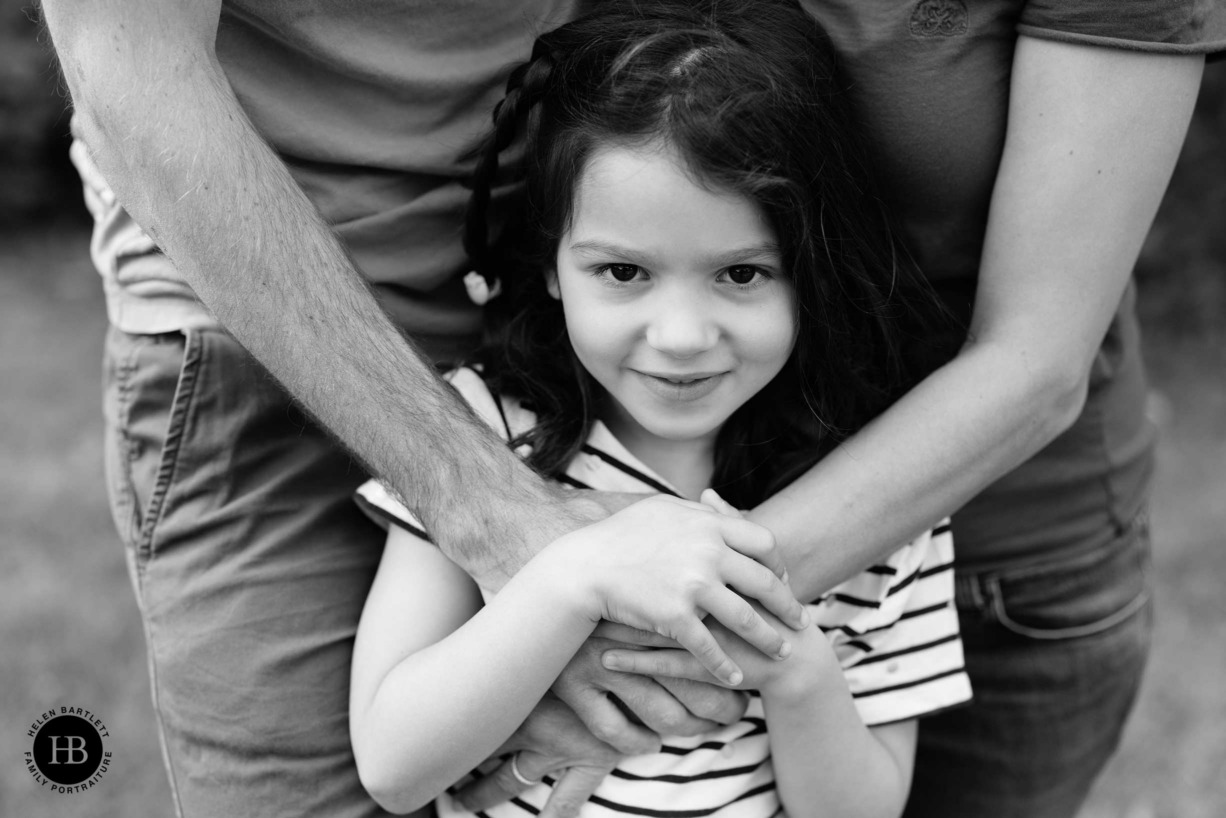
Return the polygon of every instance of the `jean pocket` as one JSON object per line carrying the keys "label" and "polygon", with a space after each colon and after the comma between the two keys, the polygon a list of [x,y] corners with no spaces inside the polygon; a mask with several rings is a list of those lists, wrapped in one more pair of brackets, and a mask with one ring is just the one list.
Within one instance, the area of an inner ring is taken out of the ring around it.
{"label": "jean pocket", "polygon": [[1098,549],[1066,560],[993,575],[984,580],[992,617],[1004,628],[1020,636],[1041,640],[1073,639],[1101,633],[1127,621],[1147,606],[1150,600],[1149,535],[1147,520],[1140,515],[1120,536]]}
{"label": "jean pocket", "polygon": [[111,378],[107,391],[107,415],[114,420],[110,443],[112,450],[108,453],[113,511],[121,535],[134,551],[139,566],[148,559],[156,525],[174,480],[180,450],[189,429],[201,364],[203,346],[199,333],[192,332],[151,335],[131,335],[112,329],[108,342]]}

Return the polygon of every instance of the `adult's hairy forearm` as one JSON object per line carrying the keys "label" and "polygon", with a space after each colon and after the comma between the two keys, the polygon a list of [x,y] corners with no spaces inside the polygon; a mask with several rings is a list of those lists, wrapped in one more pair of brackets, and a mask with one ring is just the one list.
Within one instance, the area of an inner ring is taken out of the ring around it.
{"label": "adult's hairy forearm", "polygon": [[[541,483],[436,379],[432,368],[386,317],[340,245],[281,162],[251,127],[212,55],[171,47],[153,56],[155,68],[137,65],[76,39],[76,49],[59,49],[83,134],[94,159],[134,219],[148,231],[216,317],[327,428],[398,491],[432,531],[479,578],[494,583],[526,557],[515,554],[520,510],[548,500]],[[484,553],[478,531],[499,530],[503,553]],[[55,37],[54,14],[47,15]],[[454,513],[462,501],[466,513]]]}

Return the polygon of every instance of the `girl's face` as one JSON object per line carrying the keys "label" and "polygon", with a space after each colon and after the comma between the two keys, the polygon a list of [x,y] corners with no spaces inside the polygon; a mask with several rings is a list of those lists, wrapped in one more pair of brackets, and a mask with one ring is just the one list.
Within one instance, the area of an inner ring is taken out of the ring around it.
{"label": "girl's face", "polygon": [[605,146],[593,153],[577,184],[572,222],[559,244],[555,272],[549,278],[550,294],[561,299],[570,340],[579,360],[612,399],[603,419],[629,449],[666,442],[698,441],[711,445],[727,417],[774,378],[789,358],[795,339],[795,291],[784,273],[776,235],[756,203],[740,194],[701,186],[690,175],[670,147],[653,145],[642,147]]}

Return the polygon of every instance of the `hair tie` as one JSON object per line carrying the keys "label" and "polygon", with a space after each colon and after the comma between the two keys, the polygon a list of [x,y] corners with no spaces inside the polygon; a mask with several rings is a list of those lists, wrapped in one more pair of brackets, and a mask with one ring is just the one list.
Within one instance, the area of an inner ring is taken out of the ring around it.
{"label": "hair tie", "polygon": [[492,286],[482,274],[476,271],[470,271],[464,276],[463,281],[469,297],[476,305],[483,306],[501,293],[501,283],[500,279],[495,279]]}

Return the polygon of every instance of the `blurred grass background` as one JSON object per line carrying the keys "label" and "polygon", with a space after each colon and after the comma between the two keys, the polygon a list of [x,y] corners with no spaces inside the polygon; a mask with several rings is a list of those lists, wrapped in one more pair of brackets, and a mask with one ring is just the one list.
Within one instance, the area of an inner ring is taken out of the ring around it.
{"label": "blurred grass background", "polygon": [[[74,816],[139,818],[173,814],[152,719],[141,625],[104,497],[100,435],[100,350],[106,323],[100,285],[87,257],[88,230],[73,174],[65,159],[67,119],[49,56],[20,0],[0,0],[0,534],[0,760],[0,816]],[[1153,386],[1149,410],[1162,431],[1154,508],[1155,568],[1158,591],[1155,649],[1138,707],[1118,752],[1080,818],[1217,818],[1226,814],[1226,674],[1226,598],[1219,589],[1226,574],[1226,149],[1226,62],[1208,69],[1197,113],[1172,185],[1137,268]],[[46,709],[63,705],[84,706],[102,717],[115,760],[97,788],[73,796],[41,793],[22,763],[30,722]]]}

